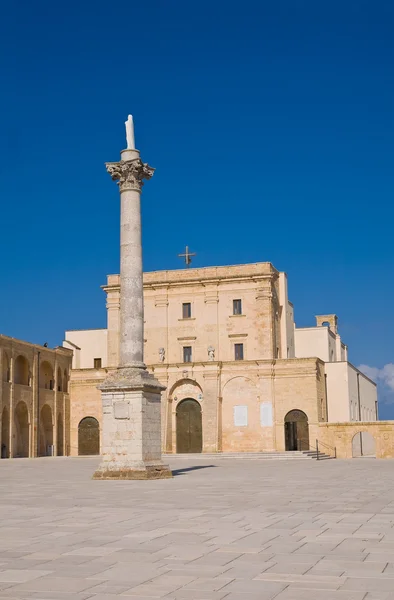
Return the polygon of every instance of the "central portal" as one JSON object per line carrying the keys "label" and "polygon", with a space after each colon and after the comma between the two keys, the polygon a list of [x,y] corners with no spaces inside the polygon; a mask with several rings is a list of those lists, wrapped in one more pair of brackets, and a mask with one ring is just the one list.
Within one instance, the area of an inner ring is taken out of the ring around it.
{"label": "central portal", "polygon": [[309,451],[309,434],[308,417],[303,411],[297,410],[293,410],[285,415],[285,447],[286,451]]}
{"label": "central portal", "polygon": [[176,411],[176,449],[177,453],[202,453],[202,416],[200,403],[193,399],[189,398],[180,402]]}

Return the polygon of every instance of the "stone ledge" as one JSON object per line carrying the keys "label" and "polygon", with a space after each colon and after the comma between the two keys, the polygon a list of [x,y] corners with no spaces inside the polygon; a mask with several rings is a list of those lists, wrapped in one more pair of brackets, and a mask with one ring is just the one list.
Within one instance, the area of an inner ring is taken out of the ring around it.
{"label": "stone ledge", "polygon": [[163,479],[172,478],[173,476],[172,472],[167,465],[160,466],[148,467],[141,469],[129,469],[107,470],[104,471],[98,470],[94,473],[92,478],[95,480],[144,480]]}

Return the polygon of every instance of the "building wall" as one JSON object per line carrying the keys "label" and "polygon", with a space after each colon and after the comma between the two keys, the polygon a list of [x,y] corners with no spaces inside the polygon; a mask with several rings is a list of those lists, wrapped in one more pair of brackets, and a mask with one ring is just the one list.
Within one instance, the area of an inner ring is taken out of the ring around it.
{"label": "building wall", "polygon": [[[189,365],[165,365],[158,363],[150,367],[153,373],[167,389],[162,395],[162,450],[174,454],[177,450],[177,408],[184,399],[191,398],[200,404],[202,413],[203,452],[232,451],[236,452],[285,450],[284,420],[287,413],[292,410],[301,410],[308,415],[310,440],[315,440],[318,425],[325,417],[325,395],[323,363],[317,359],[281,360],[274,361],[236,361],[225,363],[217,362],[196,363]],[[71,455],[78,455],[78,425],[84,417],[93,416],[101,423],[101,397],[97,387],[106,375],[104,368],[99,372],[90,369],[73,372],[71,416]]]}
{"label": "building wall", "polygon": [[107,329],[92,329],[90,330],[70,330],[65,332],[65,340],[62,346],[73,350],[73,360],[72,369],[78,369],[94,368],[94,358],[101,358],[102,367],[106,367],[108,363],[107,354]]}
{"label": "building wall", "polygon": [[48,454],[49,446],[53,446],[54,454],[66,454],[69,444],[69,428],[67,422],[70,402],[69,385],[72,357],[72,352],[64,348],[51,349],[0,335],[0,372],[1,376],[0,395],[0,433],[2,453],[5,457],[31,457]]}
{"label": "building wall", "polygon": [[335,334],[332,333],[328,327],[322,326],[321,327],[305,328],[295,328],[295,354],[297,358],[316,356],[325,362],[332,362],[337,360],[336,351],[336,339]]}
{"label": "building wall", "polygon": [[78,456],[78,427],[81,421],[87,417],[92,417],[96,419],[100,425],[101,430],[102,413],[101,393],[97,386],[105,379],[106,374],[106,370],[85,369],[83,370],[73,370],[70,391],[72,400],[70,408],[70,456]]}
{"label": "building wall", "polygon": [[[337,317],[333,315],[317,316],[318,327],[295,329],[293,305],[288,301],[287,276],[275,270],[270,263],[144,273],[145,363],[167,389],[162,396],[162,448],[167,452],[177,452],[177,412],[180,402],[188,398],[197,402],[201,411],[203,452],[285,450],[284,420],[289,412],[295,410],[304,412],[308,419],[310,446],[314,445],[319,429],[319,423],[329,420],[351,420],[350,408],[354,392],[353,373],[347,363],[335,362],[346,350],[337,332]],[[120,275],[110,275],[104,288],[107,298],[108,330],[68,331],[66,337],[78,350],[78,369],[73,369],[72,378],[71,433],[71,453],[78,454],[78,425],[87,415],[101,421],[101,399],[97,386],[105,377],[107,368],[116,368],[119,360]],[[370,415],[370,408],[376,388],[371,388],[372,382],[362,380],[360,387],[366,415]],[[244,344],[244,360],[234,361],[234,347],[238,343]],[[183,346],[192,347],[192,363],[183,363]],[[242,301],[242,315],[233,315],[233,302],[236,298]],[[191,303],[191,317],[184,318],[182,308],[183,303]],[[103,358],[101,371],[92,369],[95,356]],[[329,321],[331,329],[320,324]]]}
{"label": "building wall", "polygon": [[341,423],[325,423],[319,425],[319,440],[325,445],[321,447],[323,451],[332,455],[336,454],[337,458],[348,459],[360,456],[360,444],[359,437],[361,432],[364,446],[364,450],[363,455],[368,456],[374,455],[377,458],[394,458],[394,421],[376,421],[368,423],[363,422]]}
{"label": "building wall", "polygon": [[325,363],[325,369],[327,385],[328,411],[328,422],[346,422],[351,420],[350,411],[349,386],[348,379],[348,366],[346,362]]}
{"label": "building wall", "polygon": [[377,385],[369,379],[348,362],[337,362],[335,363],[326,363],[325,368],[327,379],[328,413],[328,422],[365,421],[376,421]]}

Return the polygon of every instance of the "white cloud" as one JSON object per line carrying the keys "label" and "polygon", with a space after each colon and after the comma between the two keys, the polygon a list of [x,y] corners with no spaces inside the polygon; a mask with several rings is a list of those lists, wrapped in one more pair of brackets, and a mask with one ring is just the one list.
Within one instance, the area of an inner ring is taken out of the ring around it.
{"label": "white cloud", "polygon": [[388,363],[381,368],[373,367],[366,365],[361,365],[357,368],[371,379],[376,382],[383,393],[383,401],[388,402],[393,402],[394,398],[391,396],[390,392],[394,392],[394,363]]}

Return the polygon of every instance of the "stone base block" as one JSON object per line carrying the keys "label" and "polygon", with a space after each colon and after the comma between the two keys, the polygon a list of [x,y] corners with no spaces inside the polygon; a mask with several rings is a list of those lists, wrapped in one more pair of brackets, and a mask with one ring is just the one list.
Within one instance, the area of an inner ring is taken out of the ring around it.
{"label": "stone base block", "polygon": [[164,479],[173,477],[172,473],[168,465],[158,465],[154,466],[147,466],[144,468],[135,468],[137,469],[129,468],[121,468],[114,470],[106,469],[108,470],[102,470],[98,469],[93,475],[93,479],[98,480],[143,480]]}

